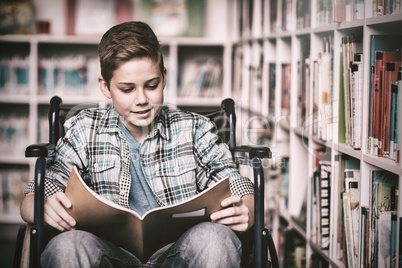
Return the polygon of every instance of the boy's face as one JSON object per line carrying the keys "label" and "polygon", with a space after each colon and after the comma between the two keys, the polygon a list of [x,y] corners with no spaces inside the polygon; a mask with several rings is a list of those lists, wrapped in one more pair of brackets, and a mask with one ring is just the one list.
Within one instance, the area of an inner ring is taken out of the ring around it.
{"label": "boy's face", "polygon": [[149,133],[151,124],[163,105],[163,92],[166,82],[166,69],[162,74],[159,65],[148,58],[141,58],[139,59],[133,59],[123,64],[117,69],[116,69],[110,82],[110,90],[101,76],[98,80],[98,84],[102,92],[107,98],[112,99],[114,105],[119,115],[120,119],[129,131],[138,141],[142,141],[145,136]]}

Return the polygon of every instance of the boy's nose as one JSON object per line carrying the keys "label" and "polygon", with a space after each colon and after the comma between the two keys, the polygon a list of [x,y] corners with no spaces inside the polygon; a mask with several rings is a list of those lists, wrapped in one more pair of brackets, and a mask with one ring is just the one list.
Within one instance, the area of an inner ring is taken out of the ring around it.
{"label": "boy's nose", "polygon": [[135,97],[136,99],[135,101],[137,105],[145,104],[148,103],[148,98],[144,90],[143,89],[139,89],[138,91],[137,89],[137,93]]}

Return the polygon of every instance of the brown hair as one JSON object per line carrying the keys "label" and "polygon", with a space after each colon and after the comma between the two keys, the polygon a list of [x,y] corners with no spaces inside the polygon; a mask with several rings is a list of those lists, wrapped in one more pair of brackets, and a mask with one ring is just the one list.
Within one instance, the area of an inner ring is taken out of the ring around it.
{"label": "brown hair", "polygon": [[150,26],[143,22],[135,21],[130,21],[111,27],[103,36],[98,47],[98,52],[100,59],[101,74],[107,85],[110,89],[110,82],[113,76],[114,71],[120,67],[123,64],[135,58],[141,58],[146,57],[159,64],[161,72],[163,75],[164,66],[163,57],[161,51],[161,47],[157,38]]}

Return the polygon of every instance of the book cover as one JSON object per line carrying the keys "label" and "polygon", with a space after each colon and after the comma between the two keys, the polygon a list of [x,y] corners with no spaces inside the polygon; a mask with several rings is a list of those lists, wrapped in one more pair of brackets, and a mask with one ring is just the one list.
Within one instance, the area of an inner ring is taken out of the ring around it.
{"label": "book cover", "polygon": [[391,136],[391,123],[392,101],[392,85],[397,81],[398,77],[398,68],[402,62],[393,62],[389,61],[385,63],[385,75],[384,79],[385,81],[383,90],[384,92],[383,96],[385,96],[384,101],[385,102],[384,109],[384,117],[383,115],[384,120],[382,120],[384,123],[384,128],[382,131],[384,132],[383,139],[383,157],[390,158],[391,146],[390,148]]}
{"label": "book cover", "polygon": [[274,117],[275,115],[275,101],[276,81],[276,64],[274,63],[269,63],[269,112],[270,116]]}
{"label": "book cover", "polygon": [[368,239],[368,227],[369,229],[368,222],[368,209],[369,208],[361,206],[360,230],[359,251],[360,267],[368,267],[367,255]]}
{"label": "book cover", "polygon": [[85,183],[78,172],[75,166],[71,173],[65,193],[73,203],[71,209],[67,209],[68,213],[77,221],[76,228],[87,231],[106,239],[131,252],[145,263],[155,251],[168,244],[175,241],[187,230],[198,223],[206,221],[210,221],[210,215],[215,212],[221,209],[220,202],[225,198],[230,196],[229,180],[225,179],[192,198],[176,205],[156,208],[149,211],[142,216],[131,210],[122,207],[106,199],[92,191]]}
{"label": "book cover", "polygon": [[343,56],[341,64],[343,68],[341,74],[342,72],[343,78],[342,80],[343,84],[344,110],[345,111],[344,115],[345,121],[345,144],[350,146],[351,142],[351,119],[350,90],[349,67],[351,60],[350,52],[351,50],[350,46],[351,42],[350,40],[351,36],[343,36],[342,39],[342,56]]}
{"label": "book cover", "polygon": [[317,186],[318,193],[317,191],[318,198],[317,202],[318,206],[318,224],[319,226],[318,245],[320,245],[322,249],[329,249],[330,235],[330,209],[331,205],[330,198],[331,198],[330,193],[331,189],[330,185],[331,179],[331,166],[330,162],[320,161],[319,166],[318,173],[319,177],[317,178],[318,188]]}
{"label": "book cover", "polygon": [[341,260],[343,253],[342,244],[342,228],[343,224],[342,217],[342,201],[341,196],[343,180],[342,171],[343,173],[343,167],[341,159],[342,155],[335,154],[334,159],[334,165],[333,174],[331,177],[331,195],[333,198],[331,204],[331,223],[332,227],[330,229],[331,234],[330,245],[330,257],[337,260]]}
{"label": "book cover", "polygon": [[357,263],[359,254],[359,243],[360,221],[360,170],[356,169],[345,169],[344,174],[345,172],[345,191],[349,197],[350,212],[350,216],[352,223],[352,231],[353,235],[351,239],[352,241],[354,257],[354,262]]}
{"label": "book cover", "polygon": [[[395,161],[397,160],[398,141],[398,128],[397,130],[398,122],[398,85],[399,84],[395,83],[391,85],[391,103],[390,124],[390,153],[389,158]],[[400,121],[402,118],[399,118]]]}
{"label": "book cover", "polygon": [[[387,236],[389,240],[385,240],[383,233],[387,231],[384,217],[380,223],[380,218],[386,216],[380,216],[385,212],[394,211],[398,211],[398,175],[385,170],[370,170],[371,179],[370,182],[371,184],[370,191],[370,209],[371,213],[370,222],[370,231],[371,229],[370,238],[370,263],[376,267],[381,267],[383,266],[378,266],[386,257],[383,252],[380,252],[380,243],[385,246],[390,244],[390,236]],[[388,247],[388,252],[391,250]]]}
{"label": "book cover", "polygon": [[290,97],[291,91],[291,64],[287,63],[281,65],[282,70],[281,75],[282,73],[281,81],[282,79],[281,88],[281,114],[286,120],[286,124],[290,124],[290,103],[291,95]]}
{"label": "book cover", "polygon": [[353,249],[353,237],[352,222],[350,210],[350,200],[349,196],[345,191],[342,195],[343,207],[343,212],[345,228],[346,240],[346,245],[347,267],[355,267],[355,261]]}
{"label": "book cover", "polygon": [[378,231],[377,236],[378,248],[377,267],[394,267],[390,264],[392,263],[391,246],[391,219],[392,211],[384,211],[380,213],[378,219]]}

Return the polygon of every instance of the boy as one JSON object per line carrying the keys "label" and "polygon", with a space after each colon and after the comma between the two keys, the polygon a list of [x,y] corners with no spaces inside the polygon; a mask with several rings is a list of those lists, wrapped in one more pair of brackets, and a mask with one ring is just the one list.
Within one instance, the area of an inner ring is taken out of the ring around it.
{"label": "boy", "polygon": [[[42,254],[41,261],[43,267],[144,266],[135,256],[111,243],[87,232],[75,230],[75,220],[65,211],[72,205],[64,193],[72,167],[77,166],[84,180],[88,181],[95,192],[124,207],[132,209],[142,214],[152,208],[179,203],[195,195],[221,179],[229,177],[232,196],[222,201],[222,210],[211,215],[211,222],[199,224],[187,231],[178,241],[159,250],[148,260],[147,267],[235,267],[240,265],[241,244],[234,231],[244,232],[253,225],[253,186],[250,180],[241,176],[232,161],[231,153],[218,137],[216,128],[207,118],[193,113],[163,109],[163,92],[166,82],[166,72],[158,40],[150,27],[143,22],[127,22],[113,27],[104,34],[98,47],[101,69],[98,85],[103,94],[113,102],[113,107],[108,109],[86,109],[65,123],[66,135],[58,143],[55,158],[46,171],[45,188],[45,220],[46,224],[63,232],[50,241]],[[33,223],[33,183],[27,186],[21,208],[22,219]]]}

